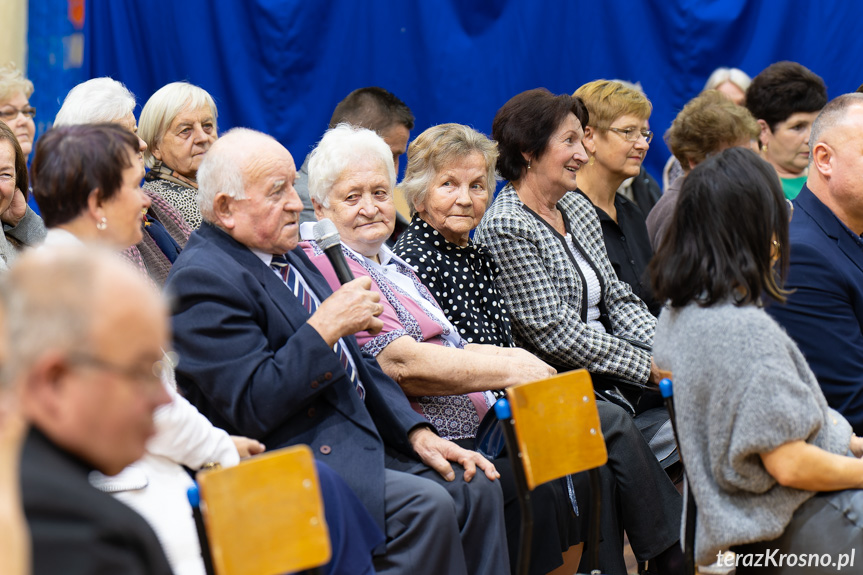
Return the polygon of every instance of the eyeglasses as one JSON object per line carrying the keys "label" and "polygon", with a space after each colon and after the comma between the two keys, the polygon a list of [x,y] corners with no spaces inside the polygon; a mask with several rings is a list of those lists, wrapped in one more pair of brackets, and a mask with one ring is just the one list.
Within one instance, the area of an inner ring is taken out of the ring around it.
{"label": "eyeglasses", "polygon": [[7,122],[11,121],[17,118],[19,114],[23,114],[26,117],[31,119],[35,117],[36,113],[36,108],[30,106],[19,109],[12,107],[0,109],[0,120]]}
{"label": "eyeglasses", "polygon": [[629,128],[623,129],[610,127],[606,130],[622,135],[625,140],[629,142],[637,142],[640,137],[644,137],[647,144],[651,143],[654,134],[653,131],[645,129],[643,130],[639,130],[635,128]]}
{"label": "eyeglasses", "polygon": [[161,385],[162,380],[169,376],[178,363],[180,357],[174,352],[165,352],[163,358],[153,363],[148,370],[137,367],[131,367],[121,366],[89,354],[81,353],[72,353],[67,357],[67,361],[72,364],[92,367],[124,377],[134,381],[144,387],[149,387],[155,384]]}

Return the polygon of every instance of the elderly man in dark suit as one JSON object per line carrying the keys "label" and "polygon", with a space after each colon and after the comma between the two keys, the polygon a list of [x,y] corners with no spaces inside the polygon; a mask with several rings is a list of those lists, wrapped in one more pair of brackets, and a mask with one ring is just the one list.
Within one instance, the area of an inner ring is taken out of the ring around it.
{"label": "elderly man in dark suit", "polygon": [[219,427],[264,441],[271,448],[305,442],[349,483],[388,537],[376,552],[375,565],[378,573],[446,574],[499,574],[509,572],[502,513],[502,498],[495,468],[479,455],[440,438],[424,418],[412,410],[399,386],[382,372],[376,361],[360,351],[352,334],[362,330],[381,330],[379,295],[370,292],[368,278],[356,279],[333,293],[298,246],[298,216],[303,206],[293,187],[297,169],[289,152],[271,137],[247,129],[228,132],[212,146],[198,172],[199,201],[205,223],[195,232],[173,267],[166,286],[176,300],[173,320],[175,347],[180,356],[177,381],[189,399]]}
{"label": "elderly man in dark suit", "polygon": [[21,483],[25,515],[32,534],[33,574],[89,574],[93,573],[168,574],[172,572],[155,535],[143,518],[119,501],[89,485],[88,474],[94,469],[112,476],[143,455],[146,442],[154,433],[153,411],[170,400],[156,369],[163,357],[163,348],[168,342],[169,325],[166,305],[139,273],[112,254],[94,249],[73,248],[32,253],[21,258],[3,281],[3,297],[10,342],[5,375],[21,385],[21,409],[31,424],[22,452]]}
{"label": "elderly man in dark suit", "polygon": [[815,374],[830,405],[846,417],[857,434],[863,435],[863,239],[863,94],[846,94],[833,100],[821,111],[811,130],[808,181],[793,203],[795,207],[789,230],[790,248],[789,274],[785,286],[790,292],[786,305],[773,304],[767,309],[797,343]]}

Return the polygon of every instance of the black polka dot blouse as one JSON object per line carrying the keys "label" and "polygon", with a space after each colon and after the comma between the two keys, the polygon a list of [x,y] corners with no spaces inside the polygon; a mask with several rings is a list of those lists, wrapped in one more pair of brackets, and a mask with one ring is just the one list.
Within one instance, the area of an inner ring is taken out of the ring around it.
{"label": "black polka dot blouse", "polygon": [[437,231],[418,216],[414,216],[409,226],[401,235],[393,251],[414,268],[422,282],[433,295],[451,323],[456,326],[466,342],[513,347],[510,320],[501,295],[496,288],[495,281],[498,271],[489,252],[482,246],[469,241],[467,246],[461,247],[448,241]]}

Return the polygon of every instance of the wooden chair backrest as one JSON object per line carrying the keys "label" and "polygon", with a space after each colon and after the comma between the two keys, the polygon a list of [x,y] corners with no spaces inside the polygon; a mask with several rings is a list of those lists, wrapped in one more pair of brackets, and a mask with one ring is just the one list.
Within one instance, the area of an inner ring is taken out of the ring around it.
{"label": "wooden chair backrest", "polygon": [[215,570],[218,575],[272,575],[306,569],[328,563],[331,553],[330,542],[314,460],[309,446],[299,445],[266,453],[243,461],[235,467],[202,471],[197,476],[201,498],[201,508]]}
{"label": "wooden chair backrest", "polygon": [[601,466],[607,462],[607,452],[601,430],[595,395],[589,373],[585,370],[576,370],[542,380],[510,387],[506,391],[511,407],[515,430],[529,489],[533,490],[538,485],[571,474]]}

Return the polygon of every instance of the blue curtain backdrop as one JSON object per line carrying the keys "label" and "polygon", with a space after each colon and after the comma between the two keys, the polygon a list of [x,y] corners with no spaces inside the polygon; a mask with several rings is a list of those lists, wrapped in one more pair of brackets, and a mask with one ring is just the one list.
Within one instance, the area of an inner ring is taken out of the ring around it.
{"label": "blue curtain backdrop", "polygon": [[[326,0],[87,0],[83,30],[74,30],[66,13],[73,0],[30,0],[29,74],[37,86],[33,101],[39,109],[40,130],[50,123],[69,87],[87,78],[107,75],[125,83],[136,95],[141,106],[156,89],[171,81],[186,80],[206,88],[218,102],[220,130],[242,125],[271,133],[291,151],[298,164],[320,137],[337,102],[353,89],[371,85],[383,86],[407,102],[418,120],[412,135],[441,122],[461,122],[489,134],[494,113],[511,95],[541,85],[556,93],[570,93],[585,82],[602,77],[639,81],[655,106],[650,125],[661,136],[680,108],[701,89],[709,73],[718,66],[737,66],[753,76],[773,61],[798,60],[824,78],[831,97],[854,90],[863,82],[863,3],[843,0],[597,0]],[[647,158],[647,169],[658,177],[669,152],[660,138],[655,139]],[[66,34],[84,35],[83,59],[77,67],[64,56]]]}

